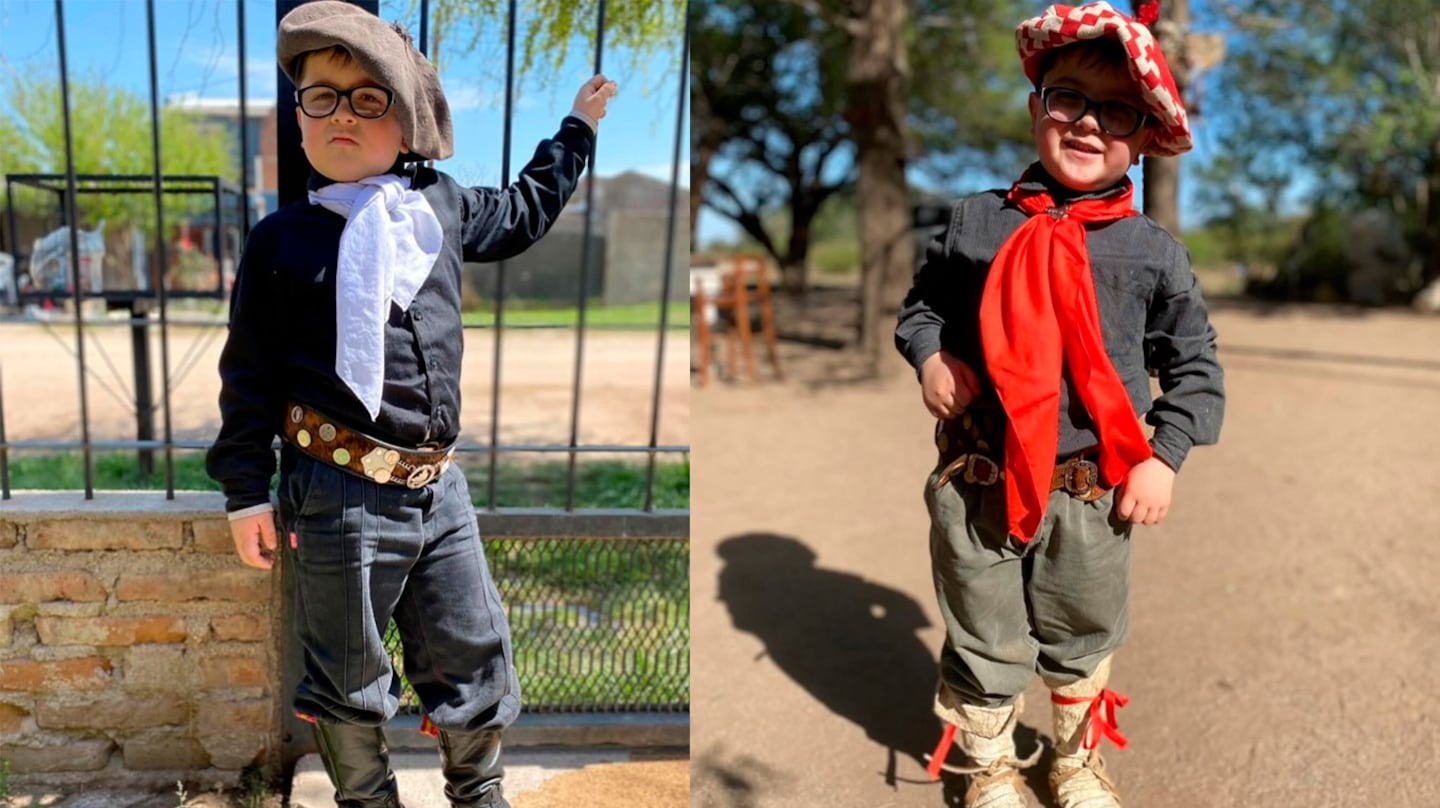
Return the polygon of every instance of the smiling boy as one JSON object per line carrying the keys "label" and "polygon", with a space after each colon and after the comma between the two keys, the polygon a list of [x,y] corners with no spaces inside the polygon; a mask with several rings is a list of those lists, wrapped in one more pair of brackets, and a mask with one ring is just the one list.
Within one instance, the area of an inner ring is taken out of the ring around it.
{"label": "smiling boy", "polygon": [[465,477],[451,459],[459,428],[459,379],[463,337],[460,306],[463,262],[499,260],[519,253],[541,238],[558,217],[592,154],[596,129],[616,86],[599,75],[584,84],[554,137],[543,141],[509,188],[468,188],[420,163],[452,156],[450,111],[434,68],[414,48],[407,33],[346,2],[321,0],[299,6],[280,21],[276,59],[295,85],[302,144],[311,168],[308,198],[285,206],[257,224],[249,237],[233,291],[229,334],[221,358],[221,431],[207,457],[207,471],[223,485],[236,551],[245,564],[268,570],[278,548],[269,484],[276,467],[271,441],[281,435],[278,516],[296,580],[293,614],[305,661],[293,709],[311,724],[339,806],[395,808],[401,804],[380,726],[396,712],[401,684],[382,639],[393,617],[403,644],[406,675],[439,741],[446,797],[453,806],[504,808],[499,735],[521,708],[508,622],[484,555]]}
{"label": "smiling boy", "polygon": [[[1183,104],[1156,41],[1145,26],[1100,2],[1077,7],[1057,5],[1017,27],[1017,40],[1024,70],[1034,86],[1028,105],[1038,159],[1008,191],[985,192],[957,201],[947,231],[931,248],[900,314],[895,344],[918,371],[924,405],[938,420],[935,436],[940,458],[924,489],[931,522],[932,569],[946,632],[934,710],[948,725],[930,769],[938,775],[952,738],[970,760],[965,806],[1012,808],[1027,805],[1017,769],[1034,762],[1018,760],[1013,734],[1023,692],[1037,671],[1051,691],[1056,756],[1048,777],[1052,795],[1062,808],[1119,806],[1119,793],[1097,750],[1102,735],[1124,747],[1113,713],[1128,700],[1107,688],[1112,656],[1126,637],[1131,527],[1158,524],[1170,509],[1174,479],[1191,447],[1217,441],[1225,399],[1214,334],[1184,247],[1154,222],[1134,211],[1128,171],[1143,155],[1174,156],[1192,144]],[[1162,395],[1151,401],[1150,372],[1157,374]]]}

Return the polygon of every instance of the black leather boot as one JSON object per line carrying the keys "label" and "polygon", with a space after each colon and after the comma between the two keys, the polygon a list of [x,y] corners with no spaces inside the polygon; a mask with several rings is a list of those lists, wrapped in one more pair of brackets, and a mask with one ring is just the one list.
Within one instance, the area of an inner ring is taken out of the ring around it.
{"label": "black leather boot", "polygon": [[335,789],[335,803],[343,808],[402,808],[394,775],[390,769],[388,751],[381,728],[321,722],[315,722],[314,727],[316,741],[330,779]]}
{"label": "black leather boot", "polygon": [[503,767],[501,763],[501,732],[493,730],[470,733],[440,730],[439,739],[443,773],[446,780],[445,794],[455,808],[510,808],[502,789]]}

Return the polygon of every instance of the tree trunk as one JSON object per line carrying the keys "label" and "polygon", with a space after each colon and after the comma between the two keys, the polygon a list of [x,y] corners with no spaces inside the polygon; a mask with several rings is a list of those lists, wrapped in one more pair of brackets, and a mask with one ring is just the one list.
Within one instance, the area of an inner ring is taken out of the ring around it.
{"label": "tree trunk", "polygon": [[698,220],[703,198],[703,187],[708,178],[708,166],[712,152],[702,140],[693,151],[694,157],[691,164],[689,194],[689,207],[690,211],[689,226],[689,236],[690,252],[694,253],[698,246],[696,239]]}
{"label": "tree trunk", "polygon": [[792,210],[793,220],[785,258],[781,265],[782,273],[782,286],[788,294],[800,296],[808,290],[808,253],[811,237],[811,225],[817,209],[810,205],[795,205]]}
{"label": "tree trunk", "polygon": [[[1143,196],[1144,213],[1178,238],[1180,234],[1179,210],[1180,158],[1145,157],[1143,162],[1142,171],[1144,183]],[[1190,84],[1190,71],[1186,63],[1185,44],[1191,22],[1189,0],[1167,0],[1161,3],[1161,19],[1153,26],[1157,41],[1165,56],[1183,99]]]}
{"label": "tree trunk", "polygon": [[711,133],[708,124],[712,117],[710,107],[704,93],[697,89],[697,82],[692,79],[691,101],[692,117],[692,158],[689,183],[689,203],[690,211],[689,226],[690,252],[694,253],[698,246],[696,241],[698,218],[703,200],[703,191],[708,178],[708,166],[718,147],[715,136]]}
{"label": "tree trunk", "polygon": [[1164,157],[1146,156],[1143,162],[1144,197],[1143,210],[1145,214],[1178,238],[1180,234],[1178,203],[1180,178],[1180,159],[1176,157]]}
{"label": "tree trunk", "polygon": [[1440,277],[1440,136],[1431,143],[1430,154],[1425,167],[1425,193],[1420,214],[1422,223],[1421,244],[1425,254],[1422,266],[1422,280],[1426,285]]}
{"label": "tree trunk", "polygon": [[861,310],[857,336],[860,346],[876,370],[894,329],[885,316],[895,313],[913,273],[914,251],[911,229],[911,214],[905,177],[907,134],[906,118],[910,71],[904,39],[909,12],[906,0],[869,0],[852,34],[848,78],[848,102],[847,115],[857,148],[859,168],[858,183],[862,268]]}

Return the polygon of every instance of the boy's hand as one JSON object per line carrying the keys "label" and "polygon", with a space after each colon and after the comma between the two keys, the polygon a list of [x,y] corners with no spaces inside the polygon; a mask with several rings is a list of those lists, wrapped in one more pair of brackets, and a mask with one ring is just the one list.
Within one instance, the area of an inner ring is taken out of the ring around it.
{"label": "boy's hand", "polygon": [[942,420],[949,420],[958,416],[979,394],[980,384],[977,374],[968,364],[941,350],[927,358],[921,365],[922,394],[925,405],[931,414]]}
{"label": "boy's hand", "polygon": [[1120,518],[1135,524],[1154,525],[1162,521],[1169,511],[1176,472],[1158,458],[1152,457],[1132,467],[1116,491],[1117,513]]}
{"label": "boy's hand", "polygon": [[242,518],[230,522],[231,533],[237,552],[243,563],[254,568],[268,570],[273,567],[276,544],[275,516],[273,511]]}
{"label": "boy's hand", "polygon": [[575,99],[573,108],[585,114],[592,120],[597,122],[605,116],[608,100],[617,94],[618,88],[615,82],[608,80],[602,74],[598,74],[583,85]]}

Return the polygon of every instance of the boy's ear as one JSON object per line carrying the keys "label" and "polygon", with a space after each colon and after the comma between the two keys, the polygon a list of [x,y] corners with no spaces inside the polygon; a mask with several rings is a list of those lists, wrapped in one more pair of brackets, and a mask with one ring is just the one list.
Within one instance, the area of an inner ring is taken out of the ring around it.
{"label": "boy's ear", "polygon": [[402,142],[400,146],[400,154],[406,154],[410,152],[410,149],[402,137]]}
{"label": "boy's ear", "polygon": [[1029,95],[1028,102],[1028,107],[1032,125],[1032,135],[1042,113],[1040,97],[1037,93],[1033,92]]}
{"label": "boy's ear", "polygon": [[1139,165],[1142,157],[1157,136],[1154,126],[1148,125],[1142,128],[1144,136],[1136,151],[1132,161],[1132,165]]}

